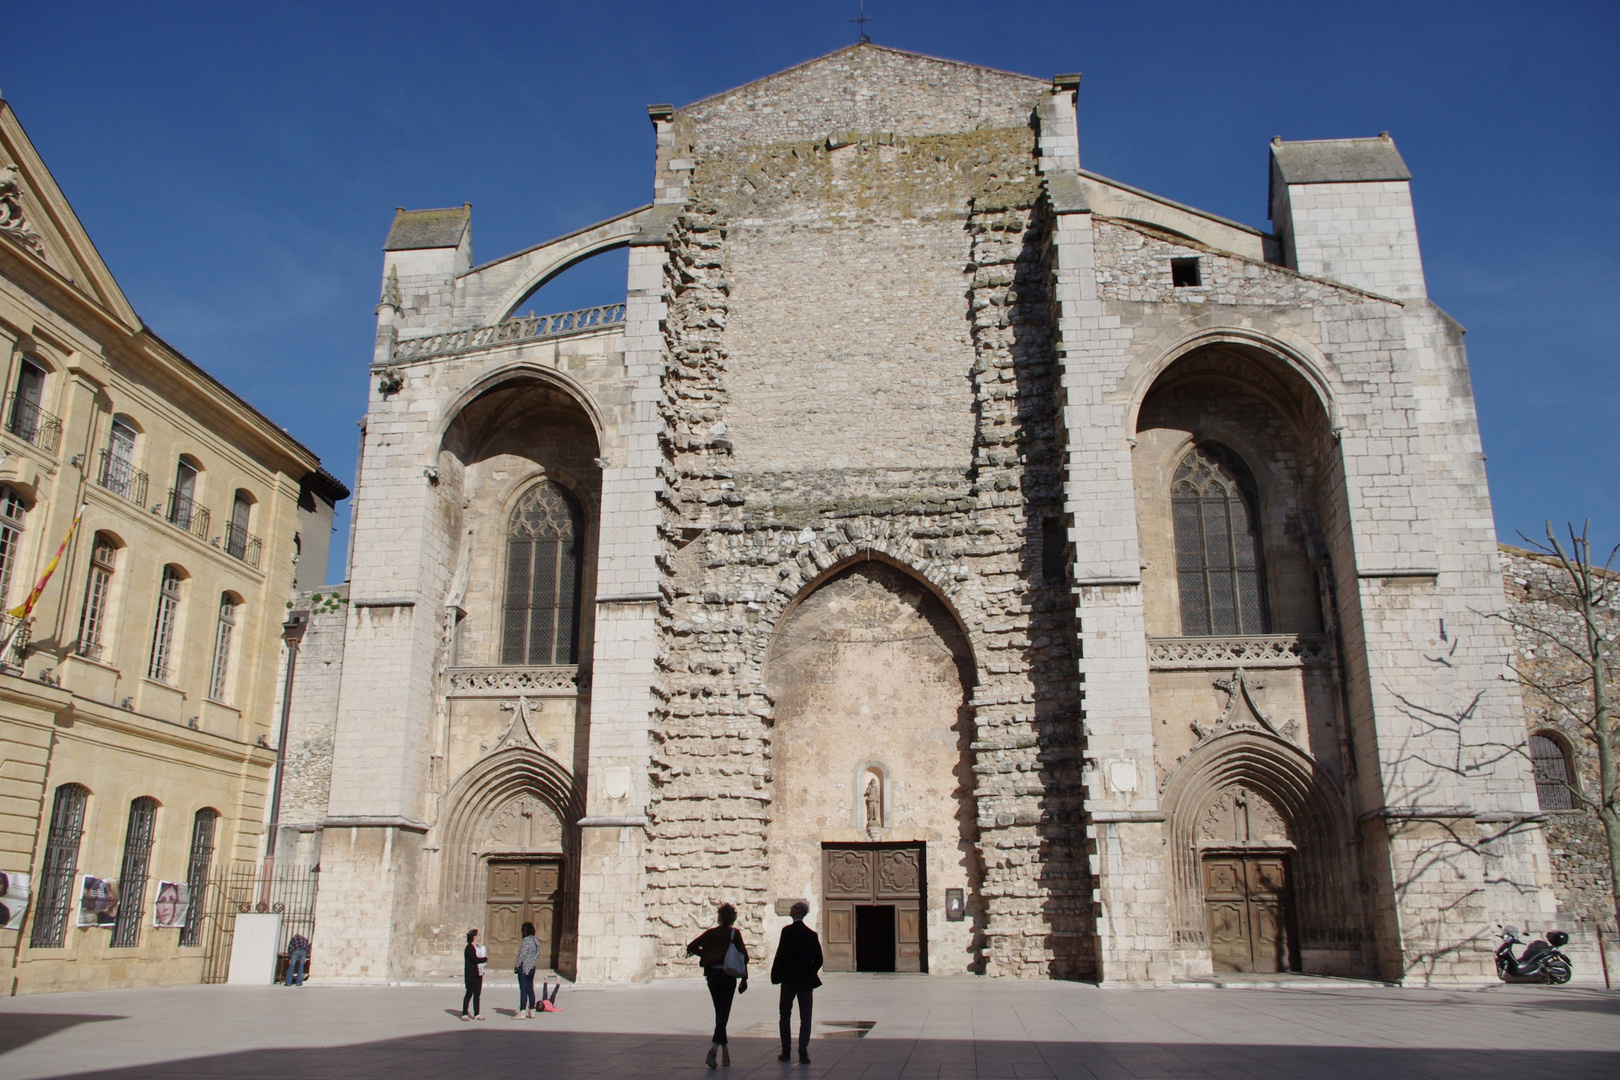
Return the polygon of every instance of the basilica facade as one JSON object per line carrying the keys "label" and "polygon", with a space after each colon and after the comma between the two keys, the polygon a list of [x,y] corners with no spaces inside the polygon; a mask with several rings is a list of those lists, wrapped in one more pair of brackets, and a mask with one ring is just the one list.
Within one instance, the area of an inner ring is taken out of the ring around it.
{"label": "basilica facade", "polygon": [[[685,107],[650,107],[656,154],[649,205],[489,263],[473,262],[470,207],[397,212],[386,244],[346,600],[314,619],[296,715],[282,849],[321,869],[314,977],[341,982],[453,975],[467,927],[485,927],[499,966],[523,921],[535,922],[555,969],[593,984],[693,973],[682,947],[729,900],[752,942],[771,942],[793,900],[808,900],[832,968],[1157,983],[1223,971],[1294,971],[1452,984],[1492,977],[1489,929],[1498,921],[1543,925],[1555,913],[1520,700],[1502,676],[1511,649],[1491,509],[1460,327],[1427,298],[1406,168],[1390,136],[1270,144],[1270,234],[1095,175],[1082,166],[1077,75],[1041,80],[862,44]],[[625,300],[563,315],[522,315],[534,290],[585,257],[629,248]]]}

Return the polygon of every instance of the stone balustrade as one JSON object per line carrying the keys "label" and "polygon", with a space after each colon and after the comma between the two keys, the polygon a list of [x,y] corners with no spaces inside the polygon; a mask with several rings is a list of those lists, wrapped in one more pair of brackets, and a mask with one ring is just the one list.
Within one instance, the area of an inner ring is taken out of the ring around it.
{"label": "stone balustrade", "polygon": [[515,666],[453,667],[448,670],[449,682],[448,696],[459,698],[510,698],[520,696],[574,696],[589,691],[589,675],[571,666]]}
{"label": "stone balustrade", "polygon": [[555,314],[509,318],[493,325],[399,341],[395,347],[392,358],[397,361],[412,361],[537,340],[547,340],[622,326],[627,306],[623,302]]}
{"label": "stone balustrade", "polygon": [[1148,639],[1149,665],[1152,670],[1189,670],[1239,667],[1258,669],[1326,665],[1330,660],[1327,639],[1320,635],[1269,634],[1220,637],[1169,637]]}

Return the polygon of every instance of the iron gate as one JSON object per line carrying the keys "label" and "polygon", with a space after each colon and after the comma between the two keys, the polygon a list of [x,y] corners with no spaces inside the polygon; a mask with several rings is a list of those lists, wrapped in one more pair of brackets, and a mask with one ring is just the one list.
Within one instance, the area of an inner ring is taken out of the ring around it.
{"label": "iron gate", "polygon": [[228,977],[235,920],[239,913],[279,913],[283,916],[277,954],[284,954],[291,936],[301,933],[313,943],[318,872],[304,869],[276,869],[266,890],[264,876],[251,864],[240,864],[230,871],[208,883],[202,903],[203,919],[202,935],[206,946],[202,983],[224,983]]}

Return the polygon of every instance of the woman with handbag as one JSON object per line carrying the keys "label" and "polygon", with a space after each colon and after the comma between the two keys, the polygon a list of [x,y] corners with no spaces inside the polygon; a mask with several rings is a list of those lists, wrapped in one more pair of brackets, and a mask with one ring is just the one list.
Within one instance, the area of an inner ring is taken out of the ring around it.
{"label": "woman with handbag", "polygon": [[711,1047],[706,1058],[707,1067],[714,1068],[719,1064],[731,1066],[726,1028],[734,993],[745,993],[747,989],[747,949],[741,934],[735,928],[736,910],[730,903],[720,904],[717,914],[718,925],[706,931],[687,946],[686,954],[699,956],[715,1010],[715,1027]]}

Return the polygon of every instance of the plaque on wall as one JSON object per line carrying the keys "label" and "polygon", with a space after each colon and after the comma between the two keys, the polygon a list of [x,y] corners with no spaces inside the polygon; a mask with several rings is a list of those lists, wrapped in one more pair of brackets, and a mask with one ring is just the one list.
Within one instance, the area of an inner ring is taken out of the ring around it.
{"label": "plaque on wall", "polygon": [[964,890],[960,888],[950,888],[946,890],[945,905],[945,916],[947,921],[965,921],[965,899]]}
{"label": "plaque on wall", "polygon": [[775,900],[774,910],[776,915],[785,917],[790,916],[793,905],[804,902],[803,898],[779,898]]}

